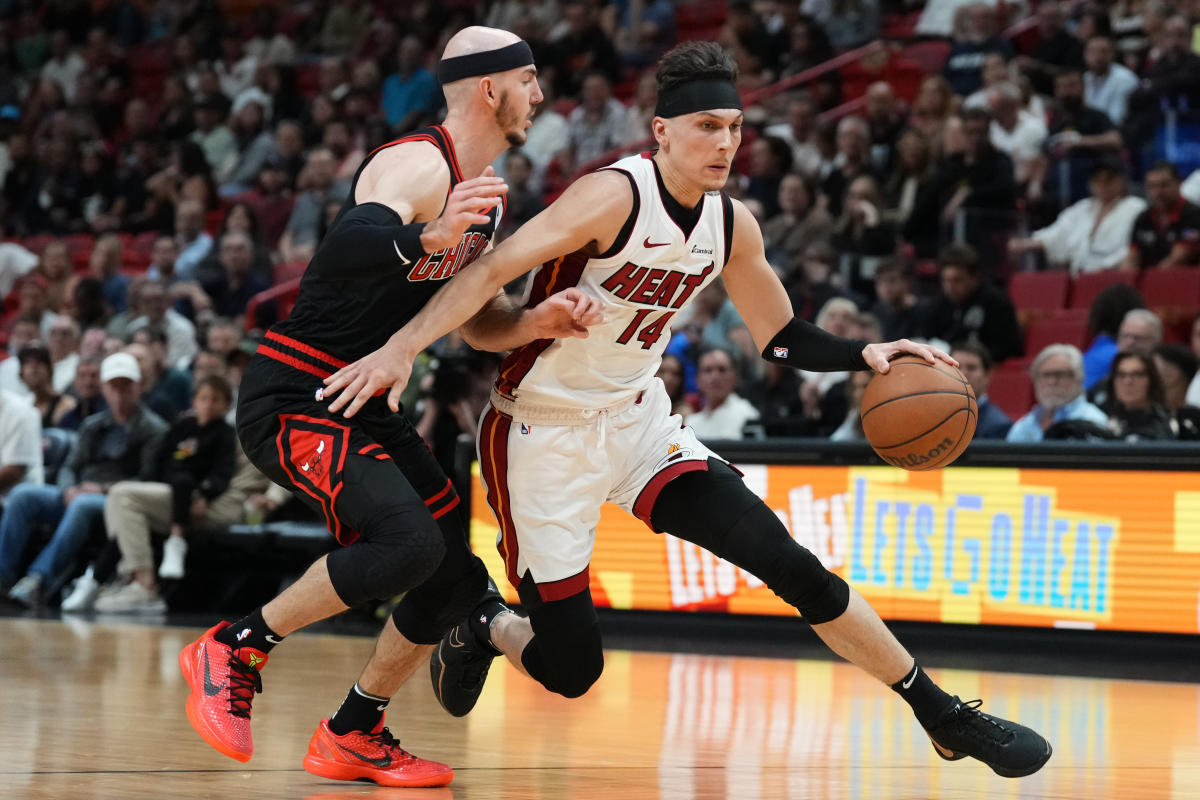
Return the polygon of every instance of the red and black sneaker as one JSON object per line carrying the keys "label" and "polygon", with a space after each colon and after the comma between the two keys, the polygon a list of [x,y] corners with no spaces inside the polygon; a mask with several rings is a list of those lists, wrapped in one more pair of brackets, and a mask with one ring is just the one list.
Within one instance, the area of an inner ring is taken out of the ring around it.
{"label": "red and black sneaker", "polygon": [[382,719],[372,732],[353,731],[343,736],[332,733],[327,720],[322,720],[310,741],[303,765],[305,770],[315,775],[334,780],[368,780],[383,786],[400,787],[436,787],[448,785],[453,777],[453,770],[444,764],[419,758],[401,748],[400,743],[384,725]]}
{"label": "red and black sneaker", "polygon": [[220,622],[182,650],[179,657],[180,670],[191,691],[186,703],[186,711],[189,721],[200,736],[215,749],[227,756],[243,762],[248,761],[254,752],[250,724],[253,695],[262,691],[260,671],[268,659],[267,655],[256,649],[246,647],[235,649],[215,640],[214,634],[229,626],[230,622]]}
{"label": "red and black sneaker", "polygon": [[982,761],[1000,776],[1013,778],[1026,776],[1038,771],[1050,758],[1052,749],[1048,741],[1029,728],[979,711],[982,701],[977,699],[965,703],[955,696],[952,705],[926,730],[938,755],[945,760],[957,760],[969,756]]}

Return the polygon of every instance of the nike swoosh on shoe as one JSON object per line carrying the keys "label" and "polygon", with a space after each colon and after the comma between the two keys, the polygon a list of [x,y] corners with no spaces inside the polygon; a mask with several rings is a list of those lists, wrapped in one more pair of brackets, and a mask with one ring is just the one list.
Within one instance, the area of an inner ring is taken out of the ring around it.
{"label": "nike swoosh on shoe", "polygon": [[338,747],[345,752],[366,763],[381,769],[385,769],[391,766],[393,759],[389,756],[385,756],[377,759],[369,757],[335,742]]}
{"label": "nike swoosh on shoe", "polygon": [[204,655],[204,691],[207,696],[216,696],[227,686],[227,682],[217,685],[212,682],[208,654],[206,649]]}

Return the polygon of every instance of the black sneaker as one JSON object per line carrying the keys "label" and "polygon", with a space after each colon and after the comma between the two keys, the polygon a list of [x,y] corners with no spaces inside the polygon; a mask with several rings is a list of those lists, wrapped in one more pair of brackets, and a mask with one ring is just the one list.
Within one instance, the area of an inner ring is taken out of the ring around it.
{"label": "black sneaker", "polygon": [[445,710],[453,716],[462,717],[470,712],[480,696],[493,659],[500,655],[500,651],[474,631],[473,618],[482,616],[481,627],[486,631],[489,621],[486,614],[481,614],[481,608],[502,599],[494,583],[489,579],[488,591],[469,619],[452,628],[441,640],[430,657],[430,672],[434,695]]}
{"label": "black sneaker", "polygon": [[954,702],[927,730],[935,750],[943,759],[952,761],[971,756],[985,763],[1000,776],[1013,778],[1027,776],[1039,770],[1050,759],[1052,748],[1048,741],[1027,727],[979,712],[982,700],[963,702],[955,695]]}

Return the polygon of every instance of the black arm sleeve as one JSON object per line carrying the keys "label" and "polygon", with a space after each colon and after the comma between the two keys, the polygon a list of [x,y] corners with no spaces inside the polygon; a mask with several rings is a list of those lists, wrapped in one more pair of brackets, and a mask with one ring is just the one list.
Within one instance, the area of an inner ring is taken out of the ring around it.
{"label": "black arm sleeve", "polygon": [[763,359],[798,369],[818,372],[853,371],[870,369],[861,352],[868,343],[863,340],[849,339],[833,335],[804,320],[794,318],[774,336],[762,353]]}
{"label": "black arm sleeve", "polygon": [[378,278],[381,269],[407,270],[427,254],[421,244],[420,237],[426,222],[403,224],[401,218],[394,210],[380,203],[369,202],[358,205],[340,215],[322,241],[318,252],[308,269],[324,273],[326,277],[341,280],[351,280],[359,278]]}

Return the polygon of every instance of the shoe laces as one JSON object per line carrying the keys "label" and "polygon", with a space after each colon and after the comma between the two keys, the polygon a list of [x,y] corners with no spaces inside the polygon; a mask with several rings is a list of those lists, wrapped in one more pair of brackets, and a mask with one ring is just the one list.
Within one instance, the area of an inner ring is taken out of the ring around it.
{"label": "shoe laces", "polygon": [[464,657],[460,683],[463,687],[473,687],[481,681],[489,668],[493,658],[490,654],[480,653]]}
{"label": "shoe laces", "polygon": [[377,745],[387,750],[391,751],[393,755],[403,758],[415,760],[416,757],[402,748],[399,739],[394,736],[387,727],[383,727],[380,731],[372,733],[365,734],[368,740]]}
{"label": "shoe laces", "polygon": [[228,664],[230,669],[229,678],[229,691],[230,715],[249,719],[251,714],[253,694],[262,692],[262,682],[261,675],[258,670],[250,666],[237,655],[238,651],[232,651],[229,657]]}
{"label": "shoe laces", "polygon": [[1016,733],[990,716],[978,710],[982,703],[981,698],[969,701],[962,702],[955,711],[956,718],[960,729],[978,739],[992,741],[1001,746],[1005,745],[1012,741]]}

